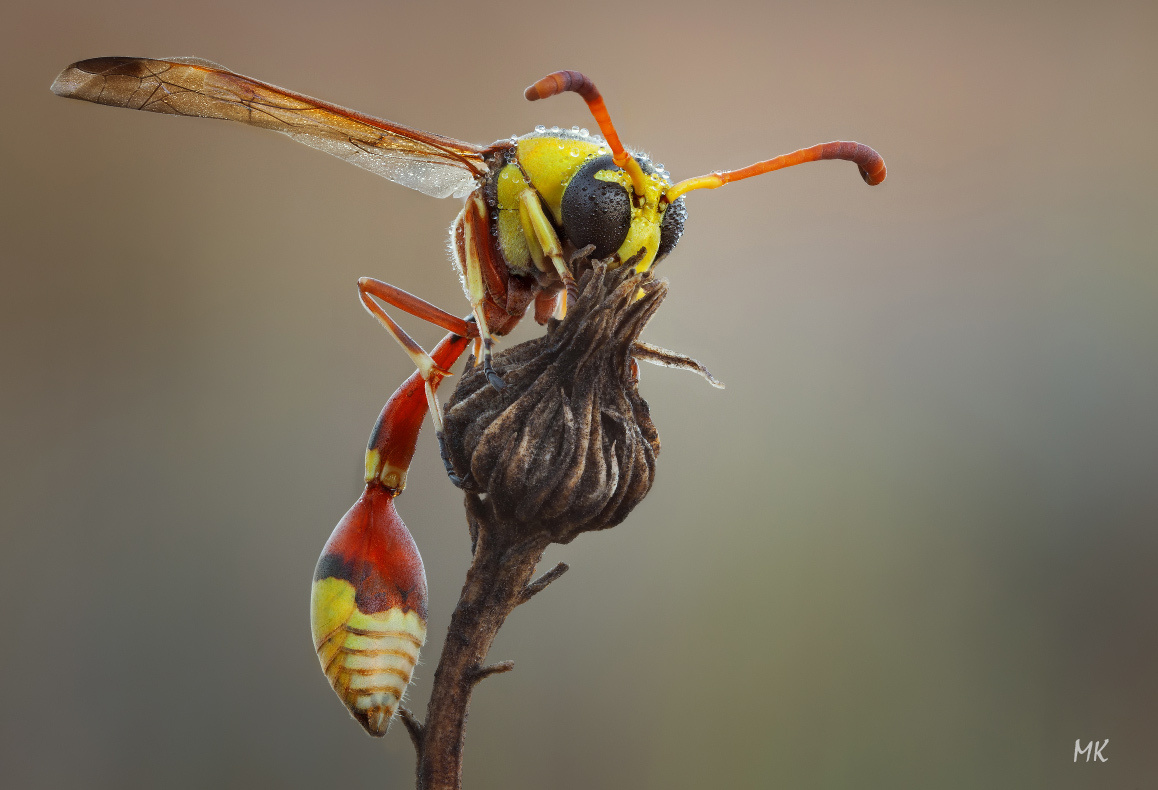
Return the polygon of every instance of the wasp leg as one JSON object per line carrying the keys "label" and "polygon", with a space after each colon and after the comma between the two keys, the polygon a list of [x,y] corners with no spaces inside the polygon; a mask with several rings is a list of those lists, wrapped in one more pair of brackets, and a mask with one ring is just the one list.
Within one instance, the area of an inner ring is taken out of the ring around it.
{"label": "wasp leg", "polygon": [[477,330],[468,319],[460,318],[432,304],[397,287],[373,278],[363,277],[358,280],[359,291],[377,298],[414,316],[465,337],[477,337]]}
{"label": "wasp leg", "polygon": [[[383,282],[369,278],[361,278],[358,283],[360,299],[367,311],[374,315],[403,349],[416,365],[420,377],[425,383],[426,400],[437,429],[442,429],[442,411],[435,395],[435,389],[442,378],[450,374],[446,368],[441,366],[389,316],[386,312],[372,297],[376,297],[411,314],[447,329],[465,340],[477,335],[478,331],[474,323],[454,316],[409,293]],[[449,365],[458,358],[459,354],[455,354]]]}
{"label": "wasp leg", "polygon": [[527,188],[520,193],[520,214],[525,226],[529,225],[533,232],[536,240],[544,253],[551,261],[564,284],[567,296],[560,306],[560,318],[565,316],[567,303],[575,301],[578,297],[578,287],[572,274],[564,261],[562,247],[553,226],[544,211],[538,195],[533,189]]}
{"label": "wasp leg", "polygon": [[[437,373],[430,379],[424,379],[420,371],[415,371],[395,392],[385,405],[371,434],[367,448],[365,469],[367,482],[376,480],[397,494],[405,487],[406,475],[416,448],[418,436],[427,411],[431,409],[432,417],[437,413],[437,402],[433,396],[442,379],[442,375]],[[434,368],[443,370],[452,366],[470,344],[470,338],[452,333],[443,338],[431,354]],[[435,417],[436,432],[441,433],[441,420]]]}
{"label": "wasp leg", "polygon": [[469,470],[463,475],[459,475],[450,458],[445,436],[444,432],[440,430],[435,433],[439,444],[440,454],[449,479],[456,487],[465,490],[474,490],[476,487],[473,477]]}
{"label": "wasp leg", "polygon": [[479,238],[490,239],[487,224],[487,216],[485,204],[477,193],[469,198],[461,216],[464,224],[464,250],[466,259],[463,263],[465,286],[475,319],[482,348],[481,360],[484,372],[491,386],[497,391],[501,391],[505,386],[501,377],[493,370],[492,357],[493,338],[486,320],[484,304],[487,295],[477,243]]}

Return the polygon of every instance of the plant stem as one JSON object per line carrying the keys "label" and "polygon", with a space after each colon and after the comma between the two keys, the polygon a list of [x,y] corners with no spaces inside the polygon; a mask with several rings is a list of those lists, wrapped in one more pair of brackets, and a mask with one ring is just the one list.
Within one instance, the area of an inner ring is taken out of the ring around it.
{"label": "plant stem", "polygon": [[[435,676],[425,724],[418,728],[408,725],[418,750],[417,773],[417,790],[459,790],[461,786],[462,757],[465,728],[471,693],[475,684],[487,676],[514,668],[509,662],[483,667],[483,662],[500,627],[512,610],[544,586],[529,587],[534,570],[551,539],[544,533],[516,543],[503,543],[485,526],[479,531],[473,560],[451,621]],[[471,519],[477,519],[484,508],[468,507]],[[556,569],[547,583],[562,573]]]}

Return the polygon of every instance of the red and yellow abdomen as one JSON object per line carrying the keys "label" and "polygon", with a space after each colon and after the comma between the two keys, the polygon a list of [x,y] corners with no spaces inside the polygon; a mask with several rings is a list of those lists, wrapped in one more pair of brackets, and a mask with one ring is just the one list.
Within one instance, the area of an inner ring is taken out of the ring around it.
{"label": "red and yellow abdomen", "polygon": [[373,736],[383,736],[403,697],[426,636],[427,594],[424,570],[417,547],[393,505],[394,492],[376,482],[370,482],[362,496],[338,524],[322,552],[314,577],[311,600],[311,622],[314,645],[326,677],[351,714]]}

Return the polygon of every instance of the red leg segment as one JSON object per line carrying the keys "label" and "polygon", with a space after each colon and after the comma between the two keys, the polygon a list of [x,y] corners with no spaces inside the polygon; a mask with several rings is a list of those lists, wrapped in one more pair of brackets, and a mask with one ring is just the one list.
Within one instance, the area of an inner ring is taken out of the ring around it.
{"label": "red leg segment", "polygon": [[[366,453],[366,482],[377,481],[397,495],[405,486],[407,471],[414,454],[420,429],[428,409],[428,399],[426,395],[426,384],[420,371],[416,371],[398,388],[385,405],[371,434]],[[471,342],[470,337],[451,333],[434,348],[431,356],[438,369],[445,370],[452,366]],[[428,382],[432,389],[436,389],[444,374],[438,373]]]}
{"label": "red leg segment", "polygon": [[453,333],[467,337],[478,336],[477,327],[471,323],[437,307],[422,299],[392,285],[369,277],[362,277],[358,282],[360,294],[373,296],[412,315],[441,327]]}
{"label": "red leg segment", "polygon": [[398,325],[372,297],[377,297],[414,315],[437,325],[450,329],[452,333],[466,337],[479,336],[478,326],[464,319],[460,319],[394,286],[369,278],[361,278],[359,282],[359,294],[365,308],[374,315],[414,362],[422,379],[427,382],[426,393],[436,424],[441,430],[441,413],[437,406],[434,387],[428,385],[442,376],[448,375],[448,371],[436,363],[415,340]]}

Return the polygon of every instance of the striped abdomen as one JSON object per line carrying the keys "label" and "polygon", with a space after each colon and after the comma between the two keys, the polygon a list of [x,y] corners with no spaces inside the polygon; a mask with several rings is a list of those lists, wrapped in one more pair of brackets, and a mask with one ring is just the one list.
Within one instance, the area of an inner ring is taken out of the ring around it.
{"label": "striped abdomen", "polygon": [[[396,608],[377,615],[366,615],[355,608],[347,620],[315,643],[323,669],[333,688],[352,714],[371,735],[381,736],[385,733],[409,682],[426,634],[425,625],[413,611],[405,613]],[[334,591],[328,583],[338,580],[328,579],[315,583],[315,598],[327,598],[336,593],[336,597],[353,597],[352,588]]]}
{"label": "striped abdomen", "polygon": [[394,508],[392,491],[372,482],[352,509],[342,518],[323,550],[315,572],[311,604],[311,623],[315,648],[327,679],[349,711],[372,736],[384,735],[408,685],[426,635],[426,584],[421,559],[410,535]]}

